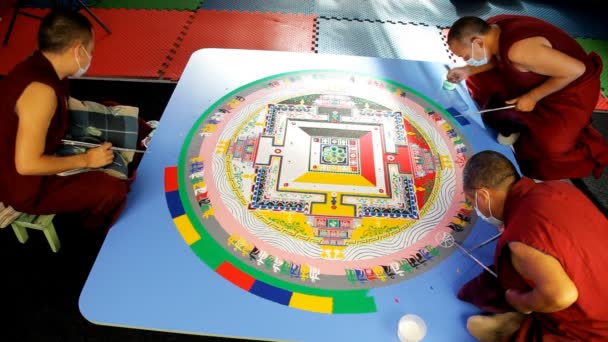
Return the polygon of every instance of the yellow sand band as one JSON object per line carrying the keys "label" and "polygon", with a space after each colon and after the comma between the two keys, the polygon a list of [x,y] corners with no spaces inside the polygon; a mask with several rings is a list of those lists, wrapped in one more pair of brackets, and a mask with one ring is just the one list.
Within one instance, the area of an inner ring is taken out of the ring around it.
{"label": "yellow sand band", "polygon": [[294,292],[290,300],[289,306],[291,307],[309,311],[331,314],[333,307],[333,297],[325,297],[310,295],[303,294]]}
{"label": "yellow sand band", "polygon": [[341,174],[337,177],[336,174],[329,173],[313,172],[307,172],[302,175],[294,180],[294,182],[311,183],[331,184],[336,185],[345,185],[358,186],[373,187],[374,185],[368,180],[362,176],[357,174]]}
{"label": "yellow sand band", "polygon": [[182,215],[177,217],[173,218],[173,221],[182,237],[189,246],[196,242],[202,238],[200,236],[191,223],[189,219],[186,215]]}

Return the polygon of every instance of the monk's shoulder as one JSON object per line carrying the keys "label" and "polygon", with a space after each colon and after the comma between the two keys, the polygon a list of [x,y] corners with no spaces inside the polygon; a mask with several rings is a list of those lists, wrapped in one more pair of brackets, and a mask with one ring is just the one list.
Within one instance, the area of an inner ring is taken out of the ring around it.
{"label": "monk's shoulder", "polygon": [[514,62],[519,62],[528,60],[529,58],[533,58],[537,53],[537,49],[545,47],[551,47],[550,43],[545,37],[539,36],[535,36],[522,39],[515,42],[509,47],[508,54],[509,59]]}

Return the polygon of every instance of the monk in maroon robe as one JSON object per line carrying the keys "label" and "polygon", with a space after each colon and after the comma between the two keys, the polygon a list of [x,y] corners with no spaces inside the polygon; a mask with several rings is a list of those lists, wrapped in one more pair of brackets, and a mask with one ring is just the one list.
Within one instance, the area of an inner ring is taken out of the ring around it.
{"label": "monk in maroon robe", "polygon": [[482,108],[492,107],[497,108],[510,104],[515,105],[514,109],[482,114],[484,124],[498,131],[498,142],[507,145],[513,145],[517,161],[524,175],[543,180],[585,177],[592,173],[599,178],[608,162],[608,143],[591,125],[591,115],[598,99],[600,88],[601,59],[596,53],[587,54],[573,38],[552,24],[531,17],[510,15],[499,15],[485,21],[475,17],[464,17],[455,22],[448,33],[448,44],[453,53],[467,61],[467,66],[454,68],[448,74],[448,80],[455,82],[465,79],[472,96]]}
{"label": "monk in maroon robe", "polygon": [[505,156],[493,151],[483,151],[469,158],[463,172],[465,196],[474,204],[479,217],[503,229],[495,250],[496,279],[487,272],[465,285],[459,294],[459,298],[498,315],[471,317],[467,324],[469,331],[480,340],[529,342],[542,341],[608,341],[608,291],[604,288],[608,278],[608,251],[602,238],[608,230],[608,220],[582,192],[572,185],[558,180],[537,183],[528,177],[520,177],[512,163]]}
{"label": "monk in maroon robe", "polygon": [[63,157],[55,156],[68,127],[68,76],[81,76],[91,63],[94,46],[92,27],[87,18],[78,13],[51,12],[42,20],[38,36],[39,50],[14,68],[0,83],[0,155],[0,201],[19,211],[31,214],[74,214],[80,217],[81,226],[92,229],[107,229],[117,217],[124,205],[129,187],[128,182],[113,177],[101,171],[93,171],[67,176],[57,176],[62,172],[83,168],[99,168],[111,163],[114,156],[108,142],[83,154]]}

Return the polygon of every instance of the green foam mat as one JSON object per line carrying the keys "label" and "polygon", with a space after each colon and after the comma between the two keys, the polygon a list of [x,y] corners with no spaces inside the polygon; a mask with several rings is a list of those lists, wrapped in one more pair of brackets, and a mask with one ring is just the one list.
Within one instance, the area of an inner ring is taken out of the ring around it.
{"label": "green foam mat", "polygon": [[602,40],[582,38],[577,38],[576,40],[587,52],[594,51],[600,56],[603,62],[603,70],[601,76],[601,85],[604,95],[608,96],[608,40]]}
{"label": "green foam mat", "polygon": [[171,10],[189,10],[194,11],[199,8],[203,1],[201,0],[92,0],[87,4],[91,7],[98,8],[127,9],[142,9]]}

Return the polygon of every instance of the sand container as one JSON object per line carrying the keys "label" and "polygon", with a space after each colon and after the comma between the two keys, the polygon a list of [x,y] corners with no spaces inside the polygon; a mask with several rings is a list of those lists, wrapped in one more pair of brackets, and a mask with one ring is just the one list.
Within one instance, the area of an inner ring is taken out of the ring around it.
{"label": "sand container", "polygon": [[426,330],[427,330],[425,322],[418,315],[409,314],[404,316],[399,320],[398,327],[398,337],[401,342],[418,342],[422,340],[426,334]]}

